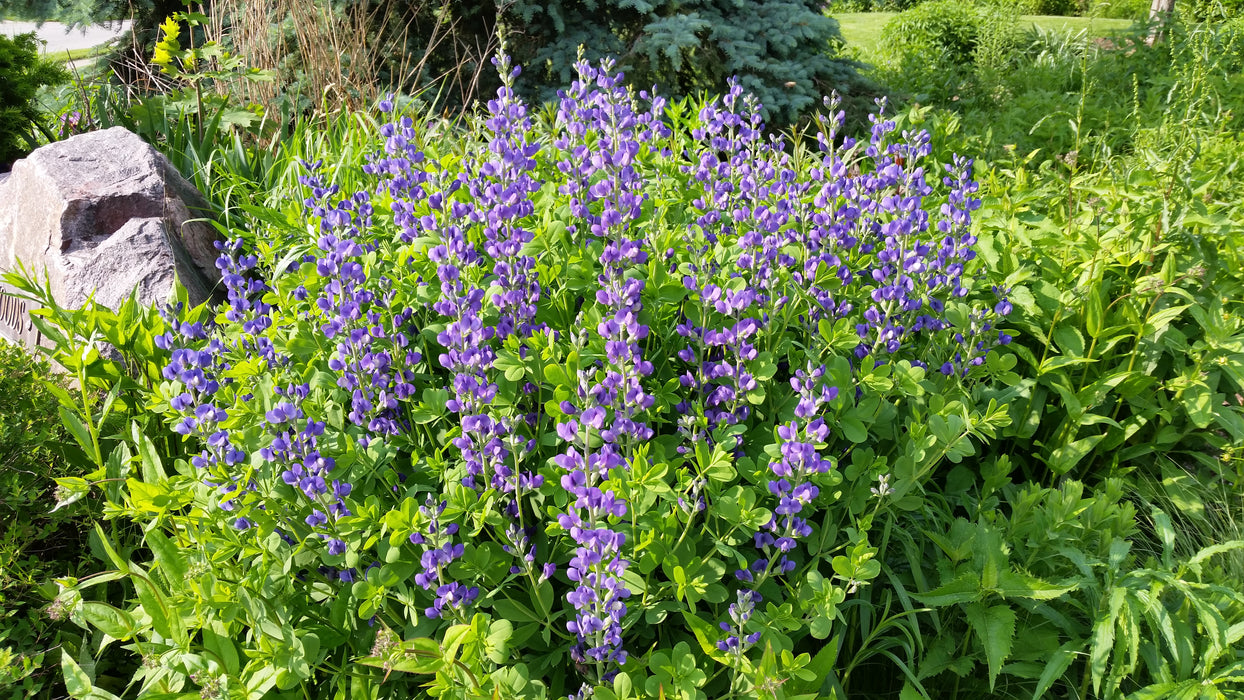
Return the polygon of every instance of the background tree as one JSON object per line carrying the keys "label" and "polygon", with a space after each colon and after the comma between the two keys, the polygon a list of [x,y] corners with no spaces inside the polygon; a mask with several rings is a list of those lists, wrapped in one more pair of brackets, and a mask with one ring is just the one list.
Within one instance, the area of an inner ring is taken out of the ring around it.
{"label": "background tree", "polygon": [[[681,96],[702,91],[722,93],[730,76],[738,76],[745,90],[757,95],[770,122],[788,125],[819,103],[822,96],[833,88],[848,94],[866,92],[864,81],[857,74],[857,64],[836,55],[842,41],[837,22],[821,13],[821,3],[813,0],[517,0],[505,6],[501,15],[510,33],[516,61],[546,85],[568,84],[580,45],[593,63],[606,55],[615,57],[633,85],[657,85],[665,95]],[[545,89],[538,97],[551,98],[551,89]]]}
{"label": "background tree", "polygon": [[31,33],[10,38],[0,35],[0,171],[7,171],[14,160],[27,154],[38,145],[40,137],[52,140],[52,135],[44,121],[48,118],[37,107],[34,100],[38,89],[67,79],[68,75],[59,65],[39,59],[39,40]]}

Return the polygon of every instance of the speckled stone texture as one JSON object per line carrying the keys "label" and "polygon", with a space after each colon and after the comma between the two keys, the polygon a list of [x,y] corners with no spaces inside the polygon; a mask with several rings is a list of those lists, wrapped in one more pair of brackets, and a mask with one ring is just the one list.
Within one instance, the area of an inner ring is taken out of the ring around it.
{"label": "speckled stone texture", "polygon": [[[19,263],[47,279],[58,302],[69,309],[81,306],[92,294],[97,303],[115,309],[136,290],[141,303],[159,303],[169,298],[175,275],[188,290],[191,303],[205,302],[219,281],[214,244],[217,234],[208,222],[191,220],[207,216],[210,209],[200,193],[173,168],[166,158],[134,134],[120,127],[80,135],[41,148],[15,164],[9,177],[0,179],[0,270],[15,271]],[[10,336],[18,329],[3,328]]]}

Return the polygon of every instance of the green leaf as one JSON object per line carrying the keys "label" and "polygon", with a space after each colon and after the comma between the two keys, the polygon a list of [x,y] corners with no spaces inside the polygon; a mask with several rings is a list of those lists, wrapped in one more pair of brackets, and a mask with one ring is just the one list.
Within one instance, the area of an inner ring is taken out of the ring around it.
{"label": "green leaf", "polygon": [[72,698],[86,698],[91,692],[93,688],[91,680],[83,670],[71,657],[68,651],[62,647],[61,661],[62,675],[66,690]]}
{"label": "green leaf", "polygon": [[1116,587],[1111,590],[1109,598],[1109,611],[1103,611],[1094,624],[1092,635],[1092,643],[1089,656],[1089,665],[1095,694],[1099,694],[1109,657],[1113,650],[1113,645],[1117,614],[1123,604],[1127,591],[1123,588]]}
{"label": "green leaf", "polygon": [[850,442],[858,444],[865,443],[868,439],[868,432],[864,423],[858,418],[852,415],[845,415],[837,422],[836,426]]}
{"label": "green leaf", "polygon": [[1085,327],[1091,338],[1098,338],[1101,334],[1103,325],[1104,307],[1108,305],[1105,299],[1105,292],[1099,278],[1087,292],[1085,311]]}
{"label": "green leaf", "polygon": [[152,550],[157,564],[164,573],[169,584],[174,587],[182,586],[187,575],[188,567],[179,547],[172,542],[161,532],[156,528],[145,534],[145,539],[148,545]]}
{"label": "green leaf", "polygon": [[132,636],[137,629],[137,624],[133,616],[128,612],[102,602],[89,601],[83,603],[81,607],[82,617],[90,624],[117,640],[126,640]]}
{"label": "green leaf", "polygon": [[1196,382],[1184,389],[1181,398],[1185,410],[1189,418],[1197,428],[1205,429],[1213,422],[1215,414],[1214,409],[1216,403],[1221,405],[1223,396],[1214,394],[1203,382]]}
{"label": "green leaf", "polygon": [[961,575],[952,581],[932,591],[925,593],[910,593],[912,597],[931,607],[943,607],[947,605],[969,603],[979,600],[982,596],[981,585],[979,577],[976,573],[969,572]]}
{"label": "green leaf", "polygon": [[965,614],[969,624],[981,642],[984,649],[989,668],[990,688],[992,693],[1003,662],[1010,656],[1015,632],[1015,612],[1006,605],[997,605],[987,608],[981,603],[974,603],[965,607]]}
{"label": "green leaf", "polygon": [[59,406],[59,413],[63,424],[71,433],[79,446],[91,459],[96,460],[96,465],[99,466],[99,462],[90,433],[86,426],[78,416],[63,406]]}
{"label": "green leaf", "polygon": [[1055,599],[1077,588],[1078,585],[1062,586],[1047,582],[1035,577],[1004,570],[999,575],[999,580],[993,590],[1004,598],[1014,598],[1019,597],[1040,600],[1050,600]]}
{"label": "green leaf", "polygon": [[54,512],[83,498],[89,493],[90,488],[87,480],[77,477],[54,478],[57,485],[56,494],[57,501],[51,512]]}
{"label": "green leaf", "polygon": [[732,659],[719,650],[716,645],[720,632],[717,627],[689,612],[683,611],[683,617],[704,653],[718,662],[728,666],[732,664]]}
{"label": "green leaf", "polygon": [[152,625],[157,632],[179,644],[186,641],[187,635],[182,618],[177,610],[170,610],[165,606],[168,597],[150,577],[134,572],[132,578],[137,596],[145,612],[151,617]]}
{"label": "green leaf", "polygon": [[1152,510],[1152,517],[1155,529],[1161,540],[1163,548],[1162,557],[1163,563],[1167,568],[1171,568],[1174,556],[1175,532],[1170,517],[1159,508],[1155,507]]}
{"label": "green leaf", "polygon": [[1060,679],[1064,678],[1066,670],[1074,659],[1076,654],[1084,644],[1084,640],[1075,640],[1064,644],[1050,657],[1043,670],[1033,694],[1032,700],[1040,700],[1046,697],[1046,692]]}
{"label": "green leaf", "polygon": [[490,625],[486,640],[486,653],[489,659],[495,663],[502,664],[508,659],[508,643],[513,634],[513,626],[511,622],[503,619],[493,621]]}
{"label": "green leaf", "polygon": [[[205,628],[201,630],[204,647],[216,660],[229,675],[236,675],[240,669],[239,657],[235,643],[227,636],[211,628]],[[217,622],[216,626],[223,630],[221,623]]]}
{"label": "green leaf", "polygon": [[1168,308],[1157,312],[1147,319],[1142,335],[1147,336],[1155,335],[1160,332],[1166,329],[1167,326],[1182,314],[1182,312],[1191,305],[1185,304]]}
{"label": "green leaf", "polygon": [[108,558],[118,570],[124,573],[129,573],[130,568],[127,562],[119,556],[98,522],[97,522],[91,538],[104,552]]}
{"label": "green leaf", "polygon": [[794,692],[809,692],[822,691],[822,696],[829,682],[839,655],[839,638],[835,637],[824,644],[821,648],[811,659],[805,668],[815,676],[806,680],[793,680],[792,683]]}
{"label": "green leaf", "polygon": [[1053,450],[1047,463],[1051,470],[1060,476],[1071,470],[1101,442],[1107,434],[1089,436],[1081,439],[1069,442]]}
{"label": "green leaf", "polygon": [[1207,560],[1216,555],[1239,549],[1244,549],[1244,540],[1234,540],[1224,543],[1212,545],[1201,550],[1188,561],[1188,566],[1192,568],[1198,567]]}
{"label": "green leaf", "polygon": [[136,422],[131,422],[131,434],[137,448],[141,463],[141,468],[143,480],[149,483],[157,483],[167,477],[162,461],[154,444],[140,429]]}

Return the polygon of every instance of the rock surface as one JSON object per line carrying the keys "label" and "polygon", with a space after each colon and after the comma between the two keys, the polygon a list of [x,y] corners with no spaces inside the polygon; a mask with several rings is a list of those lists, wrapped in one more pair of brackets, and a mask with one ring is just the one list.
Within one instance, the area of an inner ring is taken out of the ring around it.
{"label": "rock surface", "polygon": [[[9,178],[0,178],[0,271],[15,271],[19,263],[47,280],[61,307],[78,308],[92,295],[98,304],[116,309],[137,289],[139,303],[159,303],[169,298],[175,275],[186,288],[193,305],[206,300],[219,280],[215,230],[208,222],[192,220],[209,215],[207,201],[173,168],[166,158],[130,131],[118,127],[73,137],[41,148],[14,165]],[[29,328],[13,328],[0,312],[0,330],[30,344]]]}

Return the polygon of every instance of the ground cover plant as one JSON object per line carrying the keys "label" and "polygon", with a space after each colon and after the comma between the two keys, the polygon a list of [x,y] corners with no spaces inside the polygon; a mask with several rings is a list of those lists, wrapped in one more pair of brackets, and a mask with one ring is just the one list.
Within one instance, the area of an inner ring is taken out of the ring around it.
{"label": "ground cover plant", "polygon": [[14,345],[0,344],[0,402],[6,407],[0,418],[0,640],[0,698],[43,697],[59,684],[59,646],[74,633],[66,633],[40,612],[48,600],[43,593],[51,578],[93,567],[83,553],[85,539],[82,524],[95,509],[85,502],[49,513],[47,506],[55,486],[54,479],[79,474],[80,464],[75,458],[71,442],[60,425],[57,400],[54,393],[61,386],[45,360],[33,358]]}

